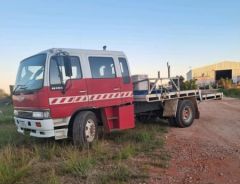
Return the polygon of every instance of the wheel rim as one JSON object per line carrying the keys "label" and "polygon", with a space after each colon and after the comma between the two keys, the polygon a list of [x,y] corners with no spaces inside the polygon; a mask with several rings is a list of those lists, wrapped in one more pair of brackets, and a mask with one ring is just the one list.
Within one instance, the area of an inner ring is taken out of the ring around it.
{"label": "wheel rim", "polygon": [[187,107],[184,107],[182,115],[184,121],[186,122],[190,122],[190,121],[192,117],[192,110],[190,106],[185,106]]}
{"label": "wheel rim", "polygon": [[92,142],[94,140],[96,131],[96,127],[94,121],[92,119],[88,119],[90,120],[87,120],[87,122],[85,126],[85,135],[87,142]]}

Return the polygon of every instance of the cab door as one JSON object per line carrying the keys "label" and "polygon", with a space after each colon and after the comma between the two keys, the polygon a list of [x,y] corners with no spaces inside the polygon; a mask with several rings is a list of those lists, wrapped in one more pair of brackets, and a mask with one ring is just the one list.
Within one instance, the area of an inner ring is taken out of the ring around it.
{"label": "cab door", "polygon": [[121,103],[120,88],[121,88],[120,83],[120,78],[117,78],[116,71],[115,63],[113,58],[109,56],[89,56],[88,59],[89,64],[91,73],[91,78],[87,80],[88,93],[89,97],[89,102],[90,106],[99,107],[103,107],[119,105]]}
{"label": "cab door", "polygon": [[62,56],[52,56],[50,60],[49,82],[50,87],[49,92],[49,105],[51,110],[51,114],[52,118],[63,118],[70,117],[75,111],[79,109],[88,107],[88,99],[87,92],[86,79],[83,78],[80,60],[79,56],[70,56],[70,60],[72,69],[72,74],[71,79],[65,75],[65,71],[64,64]]}
{"label": "cab door", "polygon": [[121,74],[122,76],[120,81],[121,91],[121,103],[132,103],[133,101],[133,86],[130,75],[128,64],[126,58],[122,57],[118,57],[118,61],[120,66]]}

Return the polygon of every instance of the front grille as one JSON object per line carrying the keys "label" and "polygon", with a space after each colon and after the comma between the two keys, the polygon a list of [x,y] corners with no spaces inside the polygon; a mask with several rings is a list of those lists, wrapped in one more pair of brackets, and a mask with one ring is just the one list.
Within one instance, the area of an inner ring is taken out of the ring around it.
{"label": "front grille", "polygon": [[18,117],[23,118],[31,119],[32,117],[32,112],[30,111],[18,111]]}

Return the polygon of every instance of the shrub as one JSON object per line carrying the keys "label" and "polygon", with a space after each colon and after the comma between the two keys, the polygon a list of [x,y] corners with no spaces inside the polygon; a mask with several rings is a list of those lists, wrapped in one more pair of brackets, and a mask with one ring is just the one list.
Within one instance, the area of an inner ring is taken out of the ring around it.
{"label": "shrub", "polygon": [[220,92],[223,92],[224,95],[228,97],[236,98],[240,98],[240,89],[234,88],[230,88],[232,89],[219,89]]}
{"label": "shrub", "polygon": [[219,80],[219,85],[223,87],[224,89],[228,89],[232,87],[232,80],[227,78],[226,79],[222,78]]}
{"label": "shrub", "polygon": [[183,82],[181,89],[182,90],[192,90],[197,89],[197,86],[196,81],[198,80],[194,79],[192,80],[191,80]]}

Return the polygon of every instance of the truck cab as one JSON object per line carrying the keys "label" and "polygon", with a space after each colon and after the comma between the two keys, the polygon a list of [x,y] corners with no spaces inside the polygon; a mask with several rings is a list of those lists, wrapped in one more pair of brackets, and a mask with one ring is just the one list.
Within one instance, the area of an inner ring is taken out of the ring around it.
{"label": "truck cab", "polygon": [[74,143],[80,145],[84,145],[90,143],[96,138],[98,126],[103,125],[105,130],[109,132],[123,129],[134,128],[133,88],[127,59],[124,53],[118,51],[67,49],[49,49],[21,61],[19,68],[13,93],[14,117],[18,132],[25,134],[28,133],[32,136],[45,138],[52,137],[56,139],[72,138]]}

